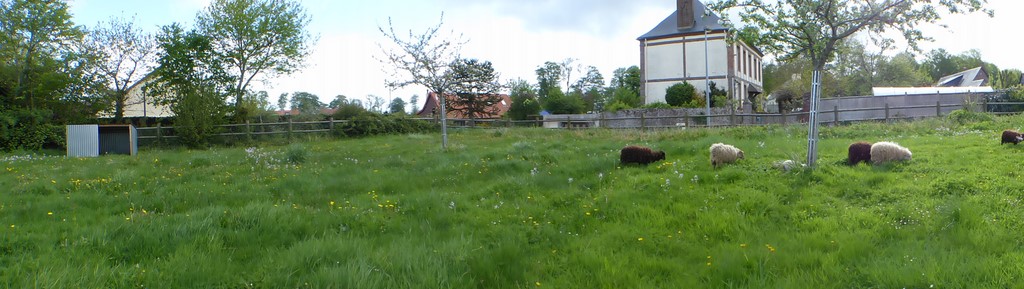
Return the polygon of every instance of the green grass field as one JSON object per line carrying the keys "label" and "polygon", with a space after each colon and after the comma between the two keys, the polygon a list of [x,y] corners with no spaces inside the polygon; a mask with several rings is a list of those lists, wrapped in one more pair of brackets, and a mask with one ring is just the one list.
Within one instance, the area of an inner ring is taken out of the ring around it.
{"label": "green grass field", "polygon": [[[220,148],[201,151],[144,149],[137,157],[70,158],[6,153],[0,163],[0,287],[9,288],[1007,288],[1021,286],[1024,275],[1023,145],[999,145],[1000,130],[1024,128],[1024,117],[1014,116],[961,125],[943,118],[896,124],[860,124],[822,129],[818,168],[785,173],[772,168],[771,163],[786,159],[805,160],[806,126],[673,130],[669,131],[504,129],[455,131],[448,151],[441,151],[439,135],[408,135],[308,142],[255,148]],[[844,166],[847,144],[857,141],[895,141],[913,150],[914,160],[904,164]],[[618,150],[631,143],[666,150],[667,160],[644,167],[618,165]],[[707,147],[714,142],[726,142],[745,150],[746,160],[712,171]]]}

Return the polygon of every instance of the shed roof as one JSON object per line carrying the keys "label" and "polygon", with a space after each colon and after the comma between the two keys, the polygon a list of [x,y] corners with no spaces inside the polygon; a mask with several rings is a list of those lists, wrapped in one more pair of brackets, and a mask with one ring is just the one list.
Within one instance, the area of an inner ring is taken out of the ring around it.
{"label": "shed roof", "polygon": [[984,70],[984,68],[979,66],[975,68],[970,69],[953,74],[942,77],[935,86],[942,87],[976,87],[984,85],[987,80],[987,74]]}

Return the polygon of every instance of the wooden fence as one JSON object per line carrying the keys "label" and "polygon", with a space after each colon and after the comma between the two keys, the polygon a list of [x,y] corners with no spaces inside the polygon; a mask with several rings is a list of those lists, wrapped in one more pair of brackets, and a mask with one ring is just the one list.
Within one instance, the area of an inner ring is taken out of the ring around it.
{"label": "wooden fence", "polygon": [[[526,120],[486,119],[447,119],[450,128],[496,128],[519,127],[541,127],[571,129],[582,128],[666,129],[670,128],[748,126],[772,124],[787,125],[807,122],[808,112],[799,112],[770,114],[764,113],[739,113],[733,112],[708,116],[690,114],[688,110],[679,115],[661,115],[642,111],[636,116],[614,117],[607,113],[576,115],[552,115]],[[945,104],[938,102],[932,105],[889,106],[842,109],[836,106],[818,111],[820,123],[827,124],[837,124],[861,121],[890,121],[931,117],[941,117],[948,114],[952,111],[964,108],[965,104]],[[252,140],[273,137],[290,139],[302,135],[328,135],[339,125],[348,121],[329,119],[322,121],[293,121],[269,123],[252,123],[221,125],[217,127],[223,132],[213,136],[235,140]],[[140,144],[146,144],[168,142],[177,138],[174,132],[174,127],[155,126],[138,128]],[[1017,114],[1024,110],[1024,102],[993,102],[989,103],[966,104],[972,106],[972,110],[996,114]],[[437,118],[413,118],[413,119],[440,123]]]}

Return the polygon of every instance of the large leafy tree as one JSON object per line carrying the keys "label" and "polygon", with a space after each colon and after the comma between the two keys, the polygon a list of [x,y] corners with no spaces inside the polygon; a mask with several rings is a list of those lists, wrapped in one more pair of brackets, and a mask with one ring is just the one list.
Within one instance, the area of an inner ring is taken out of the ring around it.
{"label": "large leafy tree", "polygon": [[0,5],[0,59],[7,68],[5,78],[10,78],[9,89],[5,102],[11,105],[33,109],[47,107],[47,102],[59,97],[63,92],[51,82],[43,84],[57,76],[51,74],[59,69],[57,64],[74,57],[77,52],[72,50],[81,40],[84,34],[81,28],[72,22],[67,3],[56,0],[1,0]]}
{"label": "large leafy tree", "polygon": [[283,0],[214,0],[207,9],[198,16],[196,27],[201,33],[209,37],[214,54],[220,58],[232,83],[229,93],[235,100],[235,108],[234,115],[237,120],[245,119],[247,114],[240,100],[246,93],[252,81],[265,77],[290,74],[303,67],[304,60],[309,53],[313,38],[306,30],[311,18],[297,1]]}
{"label": "large leafy tree", "polygon": [[97,68],[107,86],[107,95],[113,104],[115,121],[120,122],[123,116],[125,106],[133,104],[128,102],[128,89],[147,75],[156,57],[156,43],[151,35],[146,33],[134,25],[133,21],[121,18],[111,18],[108,22],[99,24],[95,30],[90,31],[85,43],[89,50],[99,53],[101,57],[97,63]]}
{"label": "large leafy tree", "polygon": [[221,124],[226,114],[225,101],[231,88],[231,79],[227,74],[220,58],[215,54],[210,37],[197,31],[185,31],[177,24],[162,27],[157,37],[159,47],[158,62],[159,66],[154,70],[155,81],[145,87],[148,93],[154,96],[158,103],[168,105],[175,116],[175,131],[183,143],[191,147],[202,147],[208,143],[208,138],[217,131],[216,125]]}
{"label": "large leafy tree", "polygon": [[[392,68],[391,79],[387,84],[392,87],[403,87],[411,85],[420,85],[439,95],[445,95],[453,90],[455,83],[449,76],[450,67],[459,57],[460,50],[464,42],[457,37],[442,35],[443,15],[442,20],[435,26],[430,27],[421,34],[414,34],[410,31],[406,38],[396,33],[390,19],[387,28],[377,27],[383,35],[395,45],[390,49],[381,46],[384,56],[381,61]],[[446,115],[447,105],[444,97],[440,97],[442,133],[442,148],[447,150],[447,126]]]}
{"label": "large leafy tree", "polygon": [[405,114],[405,107],[407,104],[404,99],[403,99],[399,97],[394,97],[391,101],[389,105],[389,109],[388,112],[392,114]]}
{"label": "large leafy tree", "polygon": [[472,120],[496,114],[499,110],[497,104],[503,101],[503,97],[496,92],[503,87],[499,82],[498,77],[490,61],[480,61],[476,59],[458,59],[452,64],[449,77],[455,84],[452,93],[448,95],[451,110],[460,112]]}
{"label": "large leafy tree", "polygon": [[637,95],[640,95],[641,76],[639,67],[634,65],[627,68],[619,68],[613,71],[613,76],[610,85],[612,89],[617,89],[621,87],[627,89]]}
{"label": "large leafy tree", "polygon": [[309,116],[319,116],[322,110],[326,105],[320,101],[318,96],[314,94],[306,92],[294,92],[291,96],[290,102],[292,110],[298,110],[301,114]]}
{"label": "large leafy tree", "polygon": [[536,69],[535,72],[537,76],[537,80],[538,98],[542,103],[546,101],[548,97],[552,95],[556,90],[560,91],[560,81],[562,77],[562,68],[558,63],[547,61]]}
{"label": "large leafy tree", "polygon": [[820,94],[820,75],[826,64],[833,60],[842,41],[861,31],[870,31],[873,37],[885,39],[885,31],[894,31],[900,34],[909,46],[916,49],[919,42],[929,40],[918,27],[927,23],[936,23],[940,18],[940,11],[945,10],[951,13],[961,13],[981,11],[986,0],[945,0],[939,1],[923,0],[872,0],[856,1],[834,0],[722,0],[709,6],[723,14],[732,9],[738,9],[743,22],[763,32],[763,49],[783,59],[802,57],[809,58],[813,67],[810,120],[808,142],[808,165],[814,166],[817,158],[817,100]]}
{"label": "large leafy tree", "polygon": [[535,87],[524,79],[516,79],[509,82],[508,85],[512,102],[507,113],[508,117],[513,120],[525,120],[532,116],[537,115],[541,112],[541,107],[537,97]]}

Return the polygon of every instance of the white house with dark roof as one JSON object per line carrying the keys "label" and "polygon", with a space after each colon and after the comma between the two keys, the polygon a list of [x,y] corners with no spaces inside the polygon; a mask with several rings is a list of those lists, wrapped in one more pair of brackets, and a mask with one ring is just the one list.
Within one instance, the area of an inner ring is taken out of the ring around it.
{"label": "white house with dark roof", "polygon": [[731,43],[727,42],[728,29],[721,25],[719,17],[707,10],[704,4],[696,0],[677,0],[677,10],[670,15],[654,28],[638,38],[641,50],[641,91],[646,103],[665,102],[666,88],[677,83],[687,82],[694,86],[702,96],[705,90],[706,77],[720,89],[725,89],[736,104],[749,103],[748,98],[763,91],[762,80],[762,53],[738,39]]}

